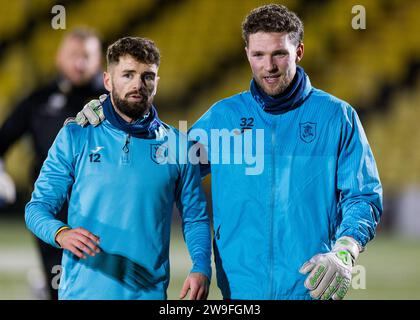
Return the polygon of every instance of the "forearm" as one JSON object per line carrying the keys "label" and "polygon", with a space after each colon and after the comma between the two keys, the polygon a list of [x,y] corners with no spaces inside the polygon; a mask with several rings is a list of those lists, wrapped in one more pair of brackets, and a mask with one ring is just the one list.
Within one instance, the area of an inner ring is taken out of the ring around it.
{"label": "forearm", "polygon": [[193,266],[191,272],[199,272],[205,274],[210,281],[211,277],[211,238],[209,222],[208,216],[200,220],[185,222],[183,227],[184,237],[189,252],[193,263]]}
{"label": "forearm", "polygon": [[377,203],[364,200],[355,200],[343,206],[342,211],[343,219],[337,231],[336,236],[337,239],[344,236],[349,236],[356,240],[363,248],[375,235],[377,226],[379,222],[382,211],[382,205],[378,198],[376,202]]}
{"label": "forearm", "polygon": [[347,236],[351,237],[360,243],[363,247],[373,238],[382,213],[382,188],[375,160],[362,126],[355,111],[351,108],[346,108],[347,115],[343,124],[342,135],[343,139],[338,159],[337,180],[337,190],[340,194],[339,209],[342,217],[339,228],[336,235],[337,239],[343,236]]}
{"label": "forearm", "polygon": [[55,233],[62,227],[67,225],[61,221],[56,219],[52,208],[46,204],[39,201],[35,201],[31,200],[26,206],[25,211],[25,221],[27,226],[29,230],[39,238],[45,242],[55,247],[59,247],[55,241]]}

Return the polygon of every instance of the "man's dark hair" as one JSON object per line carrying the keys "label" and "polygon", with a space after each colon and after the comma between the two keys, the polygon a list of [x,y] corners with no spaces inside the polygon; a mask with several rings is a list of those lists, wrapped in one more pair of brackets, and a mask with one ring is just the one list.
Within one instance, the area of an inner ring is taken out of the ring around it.
{"label": "man's dark hair", "polygon": [[265,5],[252,10],[245,19],[242,24],[242,35],[247,47],[248,47],[249,35],[262,31],[263,32],[287,32],[290,38],[296,46],[303,41],[304,28],[302,22],[296,14],[283,5],[273,4],[268,5]]}
{"label": "man's dark hair", "polygon": [[160,63],[160,54],[159,50],[155,45],[153,41],[145,38],[135,37],[125,37],[118,40],[109,46],[107,50],[107,65],[109,66],[114,63],[118,63],[120,57],[127,55],[131,56],[139,62],[147,64],[156,64],[158,67]]}

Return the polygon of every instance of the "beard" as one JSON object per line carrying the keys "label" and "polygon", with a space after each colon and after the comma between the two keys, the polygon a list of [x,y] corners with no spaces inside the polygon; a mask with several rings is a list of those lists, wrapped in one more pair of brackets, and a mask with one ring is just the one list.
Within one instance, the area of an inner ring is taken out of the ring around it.
{"label": "beard", "polygon": [[[111,93],[112,99],[116,108],[122,113],[132,119],[136,120],[140,118],[150,110],[152,104],[149,100],[149,95],[147,91],[142,89],[139,91],[132,91],[127,93],[124,98],[120,98],[114,87]],[[141,101],[130,102],[128,99],[130,95],[135,95],[133,94],[142,96]]]}
{"label": "beard", "polygon": [[280,74],[277,85],[275,86],[270,86],[261,78],[263,77],[253,76],[256,81],[258,85],[263,91],[265,93],[270,96],[277,96],[285,92],[293,80],[293,78],[290,73],[291,72],[287,72],[284,74]]}

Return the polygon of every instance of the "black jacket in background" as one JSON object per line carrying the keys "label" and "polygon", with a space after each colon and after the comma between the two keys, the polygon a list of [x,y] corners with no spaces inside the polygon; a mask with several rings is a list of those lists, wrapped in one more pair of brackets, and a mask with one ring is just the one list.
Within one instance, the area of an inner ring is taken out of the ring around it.
{"label": "black jacket in background", "polygon": [[42,165],[47,156],[48,151],[67,117],[75,117],[85,104],[92,99],[97,98],[102,94],[107,92],[103,87],[102,76],[98,74],[89,84],[81,87],[72,87],[66,81],[59,79],[35,91],[18,104],[3,124],[0,130],[0,157],[3,157],[10,147],[14,143],[25,134],[29,134],[33,142],[35,154],[35,160],[32,175],[32,183],[36,180]]}

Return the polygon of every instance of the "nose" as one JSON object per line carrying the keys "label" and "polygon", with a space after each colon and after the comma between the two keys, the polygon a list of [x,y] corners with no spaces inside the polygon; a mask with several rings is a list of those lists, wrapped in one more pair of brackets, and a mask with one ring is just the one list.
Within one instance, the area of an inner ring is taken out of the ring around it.
{"label": "nose", "polygon": [[264,63],[264,71],[269,72],[271,73],[276,71],[277,69],[277,65],[275,63],[274,59],[270,56],[269,56],[265,58]]}
{"label": "nose", "polygon": [[76,68],[80,70],[84,69],[86,66],[86,59],[82,55],[78,55],[74,58],[73,62]]}
{"label": "nose", "polygon": [[135,79],[132,84],[132,89],[136,91],[139,91],[143,85],[143,83],[141,77],[139,77]]}
{"label": "nose", "polygon": [[87,62],[85,58],[81,57],[77,57],[75,60],[74,64],[76,69],[80,72],[84,72],[87,67]]}

